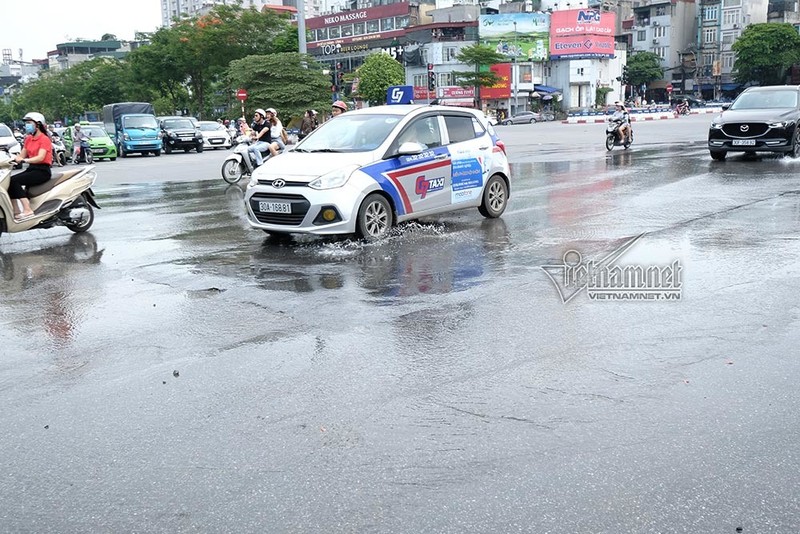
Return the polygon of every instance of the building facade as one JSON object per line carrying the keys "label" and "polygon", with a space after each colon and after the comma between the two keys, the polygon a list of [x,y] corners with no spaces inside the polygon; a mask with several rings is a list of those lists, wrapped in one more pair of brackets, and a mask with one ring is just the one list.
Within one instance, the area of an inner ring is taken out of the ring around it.
{"label": "building facade", "polygon": [[[171,25],[174,21],[184,17],[192,17],[202,15],[206,13],[212,8],[217,5],[239,5],[246,9],[253,7],[260,11],[266,6],[273,5],[283,6],[282,0],[161,0],[161,6],[162,26],[167,27]],[[321,0],[308,0],[312,5],[315,1],[319,2]]]}

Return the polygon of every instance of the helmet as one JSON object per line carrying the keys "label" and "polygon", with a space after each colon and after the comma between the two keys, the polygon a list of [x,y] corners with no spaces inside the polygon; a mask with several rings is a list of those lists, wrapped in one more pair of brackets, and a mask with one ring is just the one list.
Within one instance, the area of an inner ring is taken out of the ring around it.
{"label": "helmet", "polygon": [[277,111],[273,108],[267,108],[266,112],[272,113],[273,115],[277,115]]}
{"label": "helmet", "polygon": [[621,106],[619,107],[623,106],[622,102],[620,101],[616,101],[614,105],[617,106]]}
{"label": "helmet", "polygon": [[332,107],[338,108],[342,110],[343,111],[347,111],[347,104],[340,100],[336,100],[332,105]]}
{"label": "helmet", "polygon": [[24,121],[30,120],[40,124],[43,126],[46,126],[46,122],[44,117],[41,113],[35,112],[28,112],[23,118]]}
{"label": "helmet", "polygon": [[259,108],[255,110],[255,113],[257,113],[263,118],[267,117],[266,116],[266,112],[263,109]]}

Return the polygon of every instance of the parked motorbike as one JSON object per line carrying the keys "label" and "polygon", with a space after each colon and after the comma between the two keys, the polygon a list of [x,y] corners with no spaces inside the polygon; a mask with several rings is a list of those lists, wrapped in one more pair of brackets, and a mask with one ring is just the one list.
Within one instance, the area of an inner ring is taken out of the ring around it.
{"label": "parked motorbike", "polygon": [[[246,176],[251,176],[255,168],[255,162],[251,160],[248,150],[253,141],[246,135],[242,135],[237,138],[233,151],[223,162],[221,171],[222,177],[226,182],[231,184],[236,183]],[[270,156],[269,150],[265,150],[263,158],[264,161],[268,160]]]}
{"label": "parked motorbike", "polygon": [[682,104],[684,103],[680,104],[676,107],[676,112],[680,115],[688,115],[690,112],[690,108],[688,104]]}
{"label": "parked motorbike", "polygon": [[93,153],[90,147],[88,140],[82,140],[80,143],[80,147],[77,158],[77,162],[73,160],[73,163],[85,163],[89,165],[93,164]]}
{"label": "parked motorbike", "polygon": [[61,138],[57,136],[53,136],[51,141],[52,143],[53,159],[53,163],[62,166],[66,165],[67,161],[67,155],[65,146]]}
{"label": "parked motorbike", "polygon": [[92,166],[78,168],[54,174],[49,181],[38,186],[28,187],[28,192],[30,203],[35,215],[31,218],[18,222],[14,218],[13,200],[9,196],[8,191],[14,159],[5,151],[0,151],[0,235],[3,231],[13,233],[34,229],[40,229],[63,226],[76,233],[84,232],[90,228],[94,221],[94,208],[100,209],[94,198],[94,194],[91,188],[97,178]]}
{"label": "parked motorbike", "polygon": [[622,121],[609,119],[606,131],[606,142],[605,142],[607,150],[610,151],[616,146],[622,146],[627,149],[633,141],[633,134],[632,125],[628,124],[629,131],[628,135],[624,140],[619,129],[622,125]]}

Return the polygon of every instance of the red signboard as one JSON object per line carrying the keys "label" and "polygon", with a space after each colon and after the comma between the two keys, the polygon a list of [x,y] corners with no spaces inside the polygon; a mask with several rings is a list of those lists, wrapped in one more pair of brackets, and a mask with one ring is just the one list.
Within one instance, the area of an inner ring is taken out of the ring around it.
{"label": "red signboard", "polygon": [[511,97],[511,63],[503,63],[490,66],[490,70],[496,73],[500,78],[499,83],[494,86],[481,88],[480,95],[482,100],[491,99],[506,99]]}
{"label": "red signboard", "polygon": [[432,100],[436,98],[435,91],[429,91],[426,86],[413,86],[413,97],[415,101],[420,101],[428,99]]}
{"label": "red signboard", "polygon": [[246,90],[244,89],[238,89],[236,95],[237,99],[238,99],[243,102],[247,99],[248,95]]}
{"label": "red signboard", "polygon": [[550,59],[568,59],[613,57],[615,53],[614,44],[615,22],[615,13],[586,9],[555,11],[550,16]]}
{"label": "red signboard", "polygon": [[673,90],[673,86],[672,84],[668,84],[666,87],[666,91],[669,93],[671,93]]}
{"label": "red signboard", "polygon": [[339,13],[306,19],[306,26],[309,30],[352,23],[370,21],[378,21],[384,18],[409,14],[410,10],[408,1],[357,10],[345,11]]}

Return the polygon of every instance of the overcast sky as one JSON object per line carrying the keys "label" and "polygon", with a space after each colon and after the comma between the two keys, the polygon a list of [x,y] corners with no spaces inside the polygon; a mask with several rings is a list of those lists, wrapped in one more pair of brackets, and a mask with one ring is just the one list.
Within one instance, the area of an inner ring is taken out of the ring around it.
{"label": "overcast sky", "polygon": [[161,20],[160,0],[4,0],[2,10],[7,17],[3,17],[3,28],[0,32],[0,49],[12,49],[13,60],[19,59],[19,49],[23,49],[23,60],[45,59],[49,51],[55,50],[57,44],[78,39],[97,40],[105,33],[115,34],[120,40],[132,40],[136,31],[149,32],[159,28]]}

